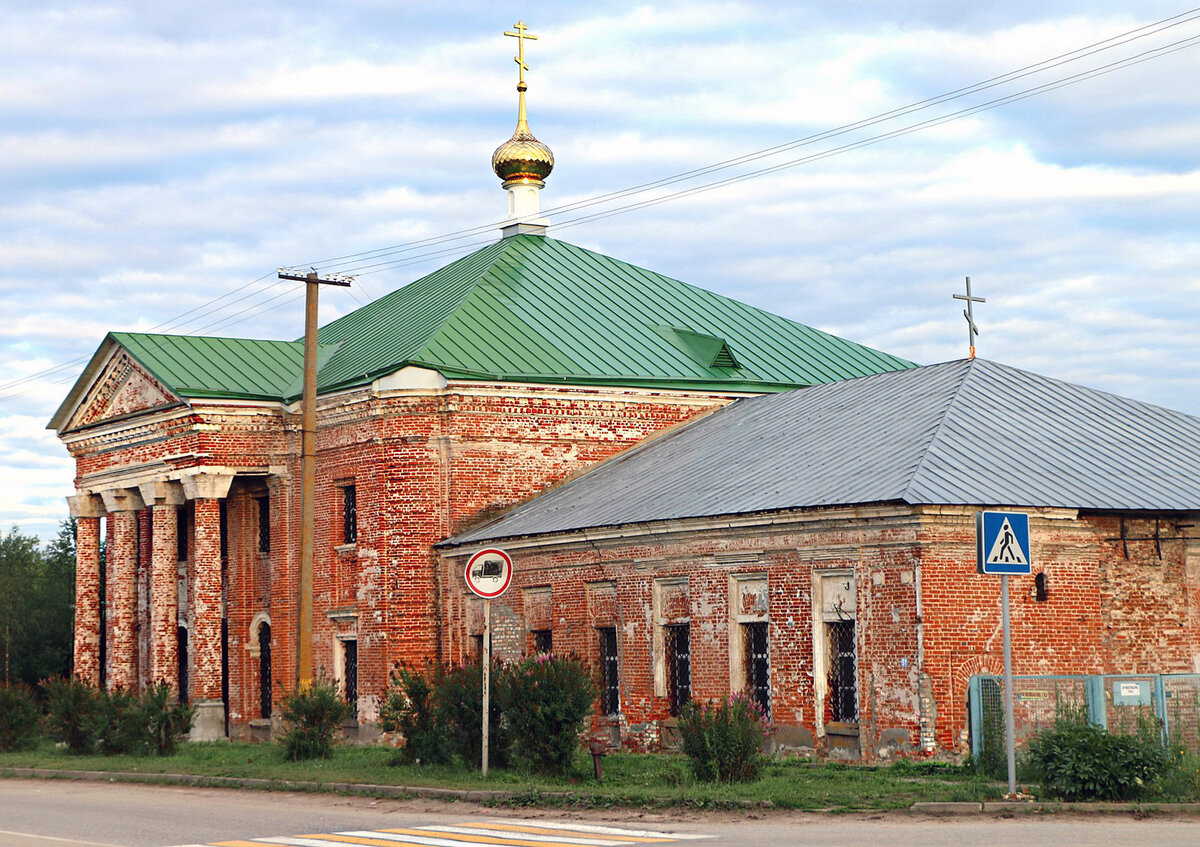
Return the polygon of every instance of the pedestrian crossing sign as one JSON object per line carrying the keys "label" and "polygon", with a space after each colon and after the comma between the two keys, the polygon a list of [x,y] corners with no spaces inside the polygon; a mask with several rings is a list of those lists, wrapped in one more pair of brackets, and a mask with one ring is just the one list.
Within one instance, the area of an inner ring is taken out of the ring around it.
{"label": "pedestrian crossing sign", "polygon": [[1022,575],[1031,573],[1031,563],[1028,514],[1013,512],[994,512],[984,511],[977,513],[977,571],[983,574]]}

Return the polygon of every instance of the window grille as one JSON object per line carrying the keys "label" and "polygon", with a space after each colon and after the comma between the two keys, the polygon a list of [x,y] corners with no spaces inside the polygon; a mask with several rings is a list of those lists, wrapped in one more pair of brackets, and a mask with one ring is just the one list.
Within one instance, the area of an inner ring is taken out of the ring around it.
{"label": "window grille", "polygon": [[262,553],[270,553],[270,504],[269,497],[261,497],[257,499],[258,515],[258,550]]}
{"label": "window grille", "polygon": [[356,543],[357,539],[357,518],[356,485],[347,485],[342,487],[343,499],[343,543],[347,544]]}
{"label": "window grille", "polygon": [[227,510],[227,500],[222,498],[219,502],[218,513],[218,529],[220,557],[224,565],[228,558],[228,533]]}
{"label": "window grille", "polygon": [[271,632],[269,623],[263,622],[258,629],[260,701],[260,718],[270,719],[272,710],[271,655],[270,638]]}
{"label": "window grille", "polygon": [[678,716],[682,706],[690,700],[691,694],[690,667],[690,624],[676,624],[665,626],[668,708],[671,715]]}
{"label": "window grille", "polygon": [[550,653],[552,650],[552,630],[548,629],[532,630],[533,645],[536,653]]}
{"label": "window grille", "polygon": [[617,640],[615,627],[599,628],[600,661],[602,678],[602,707],[605,715],[615,715],[620,713],[619,669]]}
{"label": "window grille", "polygon": [[830,646],[829,690],[831,699],[831,720],[839,722],[856,722],[858,718],[858,705],[856,675],[855,621],[850,620],[831,622],[827,624]]}
{"label": "window grille", "polygon": [[769,650],[768,633],[768,622],[757,622],[743,625],[744,631],[746,686],[752,698],[761,708],[764,716],[769,716],[770,712]]}
{"label": "window grille", "polygon": [[358,666],[357,641],[352,639],[342,641],[344,656],[344,685],[346,701],[350,704],[353,710],[352,714],[357,717],[358,683]]}

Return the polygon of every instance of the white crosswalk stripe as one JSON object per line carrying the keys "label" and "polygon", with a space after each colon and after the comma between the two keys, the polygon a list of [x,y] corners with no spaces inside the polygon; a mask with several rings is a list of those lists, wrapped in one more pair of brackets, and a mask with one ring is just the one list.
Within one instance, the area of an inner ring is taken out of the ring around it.
{"label": "white crosswalk stripe", "polygon": [[712,837],[698,834],[666,832],[570,822],[555,822],[503,818],[450,824],[373,830],[354,830],[332,833],[314,833],[214,842],[209,847],[386,847],[405,844],[427,847],[619,847],[648,845]]}

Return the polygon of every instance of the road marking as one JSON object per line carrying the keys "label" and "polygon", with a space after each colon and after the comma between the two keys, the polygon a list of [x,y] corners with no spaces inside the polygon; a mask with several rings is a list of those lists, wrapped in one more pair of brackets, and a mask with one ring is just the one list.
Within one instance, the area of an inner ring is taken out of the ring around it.
{"label": "road marking", "polygon": [[620,847],[624,845],[642,845],[713,837],[687,833],[674,833],[583,824],[545,823],[533,820],[493,819],[450,825],[430,825],[417,828],[392,828],[376,830],[353,830],[334,833],[319,833],[214,842],[211,847],[349,847],[397,847],[401,844],[418,845],[425,847],[476,847],[483,844],[492,847]]}
{"label": "road marking", "polygon": [[101,842],[77,840],[73,839],[49,836],[33,833],[14,831],[0,830],[0,835],[8,835],[25,837],[40,840],[79,845],[87,845],[87,847],[121,847],[121,845],[114,845]]}
{"label": "road marking", "polygon": [[424,830],[471,835],[485,835],[494,834],[498,831],[521,833],[529,842],[543,842],[558,841],[565,843],[584,845],[614,845],[630,843],[655,843],[675,840],[669,837],[622,836],[620,840],[578,837],[580,831],[553,827],[543,827],[519,826],[489,823],[485,829],[473,824],[446,826],[425,826],[419,828]]}

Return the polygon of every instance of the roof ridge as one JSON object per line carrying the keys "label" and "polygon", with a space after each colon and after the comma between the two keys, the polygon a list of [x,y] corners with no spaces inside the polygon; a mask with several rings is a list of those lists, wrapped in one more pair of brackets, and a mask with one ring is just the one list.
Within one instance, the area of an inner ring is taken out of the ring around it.
{"label": "roof ridge", "polygon": [[[975,359],[956,360],[951,362],[962,367],[964,371],[958,380],[958,384],[943,408],[936,426],[925,443],[918,451],[919,459],[909,477],[902,491],[905,502],[911,502],[910,497],[914,482],[925,466],[933,447],[940,437],[945,426],[950,412],[955,406],[962,392],[968,377],[973,373]],[[944,366],[947,362],[940,365],[931,365],[930,368]]]}

